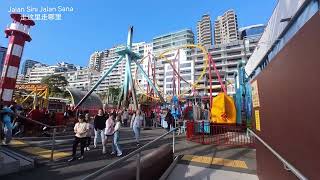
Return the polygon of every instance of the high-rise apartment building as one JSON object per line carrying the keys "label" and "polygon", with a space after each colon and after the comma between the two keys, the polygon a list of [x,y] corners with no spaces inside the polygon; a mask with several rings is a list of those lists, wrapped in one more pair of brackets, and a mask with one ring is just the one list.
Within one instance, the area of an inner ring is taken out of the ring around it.
{"label": "high-rise apartment building", "polygon": [[239,39],[238,28],[237,16],[234,10],[227,10],[222,16],[218,16],[215,22],[214,32],[215,44],[226,44],[231,42],[236,41]]}
{"label": "high-rise apartment building", "polygon": [[204,14],[201,19],[197,23],[197,43],[204,46],[212,45],[212,30],[211,19],[209,15],[208,14]]}
{"label": "high-rise apartment building", "polygon": [[101,70],[102,66],[102,60],[104,56],[105,53],[103,52],[97,51],[93,53],[90,57],[89,64],[89,68],[100,72],[102,69]]}
{"label": "high-rise apartment building", "polygon": [[64,72],[75,71],[79,69],[75,65],[63,62],[59,63],[56,64],[58,65],[47,66],[49,65],[40,64],[36,64],[30,69],[29,69],[27,74],[26,77],[28,77],[28,82],[31,83],[40,83],[42,79],[42,78],[55,74],[63,74]]}
{"label": "high-rise apartment building", "polygon": [[[193,61],[189,57],[191,49],[183,48],[179,50],[173,50],[168,52],[163,55],[168,58],[157,59],[155,67],[156,67],[155,71],[156,75],[155,79],[157,80],[157,85],[164,94],[168,96],[179,94],[185,90],[188,83],[193,83],[194,80],[192,75],[194,70],[193,65]],[[152,44],[153,46],[153,53],[158,56],[168,50],[180,47],[184,45],[190,44],[194,44],[194,33],[189,29],[186,29],[175,32],[166,34],[153,38]],[[172,64],[186,82],[181,80],[174,75],[174,71],[168,61]]]}
{"label": "high-rise apartment building", "polygon": [[27,60],[23,62],[21,69],[21,74],[26,75],[28,70],[29,69],[30,69],[36,64],[40,64],[38,63],[42,64],[40,62],[33,60],[27,59]]}
{"label": "high-rise apartment building", "polygon": [[[238,69],[237,68],[239,63],[245,64],[253,52],[257,45],[258,41],[260,37],[250,39],[233,41],[232,43],[216,45],[208,49],[208,51],[211,55],[213,59],[221,77],[224,84],[227,84],[227,90],[228,94],[235,94],[235,75]],[[200,96],[205,96],[209,95],[210,82],[208,66],[204,67],[205,62],[204,55],[201,51],[192,50],[191,57],[195,64],[194,77],[194,79],[198,79],[202,73],[204,68],[206,68],[206,72],[203,78],[198,81],[198,85],[196,89]],[[217,95],[221,91],[221,87],[217,77],[213,69],[211,74],[212,74],[213,95]]]}
{"label": "high-rise apartment building", "polygon": [[65,77],[68,82],[68,84],[67,88],[74,89],[78,89],[82,90],[89,91],[92,85],[93,77],[94,76],[98,77],[100,74],[100,72],[93,70],[89,68],[82,68],[84,69],[80,69],[72,71],[62,72],[57,72],[53,74],[59,74]]}
{"label": "high-rise apartment building", "polygon": [[[119,63],[112,71],[101,83],[98,87],[97,86],[96,92],[102,92],[106,91],[109,87],[121,87],[124,80],[125,68],[125,59]],[[92,76],[92,84],[96,83],[100,78],[112,65],[120,56],[115,52],[120,49],[123,49],[127,46],[123,45],[119,45],[112,48],[104,50],[105,51],[99,52],[103,54],[101,62],[101,74],[97,74]],[[132,51],[140,54],[143,56],[145,53],[145,42],[141,42],[137,43],[133,43],[132,47]],[[132,61],[131,71],[133,76],[135,77],[135,74],[136,66]]]}
{"label": "high-rise apartment building", "polygon": [[7,49],[8,48],[2,47],[0,45],[0,76],[2,73],[2,71],[4,63],[6,53]]}

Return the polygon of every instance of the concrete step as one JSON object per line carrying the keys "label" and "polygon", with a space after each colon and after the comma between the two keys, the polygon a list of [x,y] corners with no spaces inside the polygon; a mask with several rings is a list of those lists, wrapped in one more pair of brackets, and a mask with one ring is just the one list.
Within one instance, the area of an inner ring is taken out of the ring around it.
{"label": "concrete step", "polygon": [[16,152],[4,147],[1,147],[0,154],[1,158],[0,165],[1,172],[0,170],[0,175],[3,175],[12,173],[25,170],[31,169],[35,167],[34,162],[34,160],[28,157]]}

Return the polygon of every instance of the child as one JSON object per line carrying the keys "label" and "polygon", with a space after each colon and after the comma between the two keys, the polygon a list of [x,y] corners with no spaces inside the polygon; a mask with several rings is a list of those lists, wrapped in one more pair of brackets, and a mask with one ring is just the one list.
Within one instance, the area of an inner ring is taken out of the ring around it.
{"label": "child", "polygon": [[119,145],[118,146],[119,136],[119,131],[121,127],[121,121],[120,123],[121,116],[119,115],[116,117],[114,130],[113,134],[114,134],[112,146],[112,153],[110,154],[115,154],[117,151],[117,155],[118,157],[122,155],[122,152]]}
{"label": "child", "polygon": [[84,116],[82,115],[80,115],[78,119],[79,122],[75,124],[74,129],[75,134],[75,138],[73,144],[73,151],[72,158],[68,160],[70,162],[76,160],[76,152],[78,144],[80,143],[81,147],[81,155],[78,159],[80,160],[84,158],[84,150],[86,143],[87,138],[86,138],[88,130],[88,125],[84,120]]}
{"label": "child", "polygon": [[89,113],[86,113],[85,116],[85,120],[88,126],[88,130],[86,138],[87,138],[86,140],[86,144],[85,151],[90,151],[90,147],[89,149],[91,142],[91,137],[94,136],[94,131],[93,120],[90,118]]}

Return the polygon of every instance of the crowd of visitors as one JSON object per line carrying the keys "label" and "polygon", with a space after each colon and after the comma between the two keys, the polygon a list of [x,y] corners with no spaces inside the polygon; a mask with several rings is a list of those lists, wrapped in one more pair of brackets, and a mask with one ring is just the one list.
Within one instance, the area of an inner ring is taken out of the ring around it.
{"label": "crowd of visitors", "polygon": [[[97,112],[97,114],[93,116],[86,111],[78,112],[77,121],[73,123],[74,139],[72,149],[72,157],[69,161],[73,161],[77,159],[83,159],[84,157],[85,151],[89,151],[93,148],[98,148],[100,142],[101,143],[102,149],[102,154],[107,154],[107,144],[110,143],[112,148],[110,153],[119,157],[123,154],[119,141],[121,138],[121,131],[122,127],[130,127],[137,146],[138,148],[140,145],[140,133],[142,128],[146,126],[156,126],[161,124],[161,117],[157,115],[152,111],[148,111],[148,115],[140,110],[133,111],[129,111],[125,108],[121,110],[105,110],[101,108]],[[38,106],[31,110],[25,110],[16,105],[14,105],[1,107],[1,120],[2,144],[5,145],[9,144],[13,136],[18,136],[23,135],[28,128],[32,128],[32,129],[42,133],[47,132],[47,128],[45,126],[36,124],[20,117],[26,117],[35,121],[50,125],[55,125],[55,114],[44,109],[40,109]],[[176,109],[172,110],[168,109],[163,112],[163,120],[167,122],[167,131],[175,127],[177,121],[180,117],[175,113]],[[63,119],[70,121],[69,115],[72,113],[65,111]],[[80,143],[80,156],[76,156],[76,152]],[[92,147],[91,144],[91,140],[93,139]]]}
{"label": "crowd of visitors", "polygon": [[[111,150],[111,155],[122,156],[122,150],[119,144],[120,136],[121,132],[120,131],[122,127],[128,127],[129,123],[133,130],[134,136],[137,146],[139,146],[140,140],[140,132],[145,119],[145,118],[140,109],[130,114],[126,108],[121,111],[112,111],[108,113],[101,108],[94,117],[90,117],[88,113],[83,114],[79,114],[78,118],[78,122],[74,125],[74,131],[75,135],[74,140],[72,154],[73,155],[69,162],[79,159],[83,159],[84,152],[90,150],[90,143],[92,138],[94,139],[93,144],[93,148],[97,148],[100,139],[102,147],[102,155],[107,153],[106,147],[109,141],[110,141],[112,149]],[[77,159],[76,153],[77,148],[80,143],[80,155]]]}

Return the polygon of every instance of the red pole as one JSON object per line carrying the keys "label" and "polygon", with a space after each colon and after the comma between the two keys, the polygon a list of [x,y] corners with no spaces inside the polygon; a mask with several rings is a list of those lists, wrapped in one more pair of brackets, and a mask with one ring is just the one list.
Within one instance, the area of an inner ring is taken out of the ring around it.
{"label": "red pole", "polygon": [[227,92],[225,86],[222,81],[219,73],[217,69],[210,53],[208,53],[209,61],[211,61],[212,64],[216,74],[218,78],[218,80],[224,93],[227,94]]}
{"label": "red pole", "polygon": [[[211,61],[209,58],[209,76],[210,90],[209,98],[210,102],[210,109],[209,107],[210,111],[212,107],[212,78],[211,65]],[[208,53],[208,57],[209,55],[211,53]]]}

